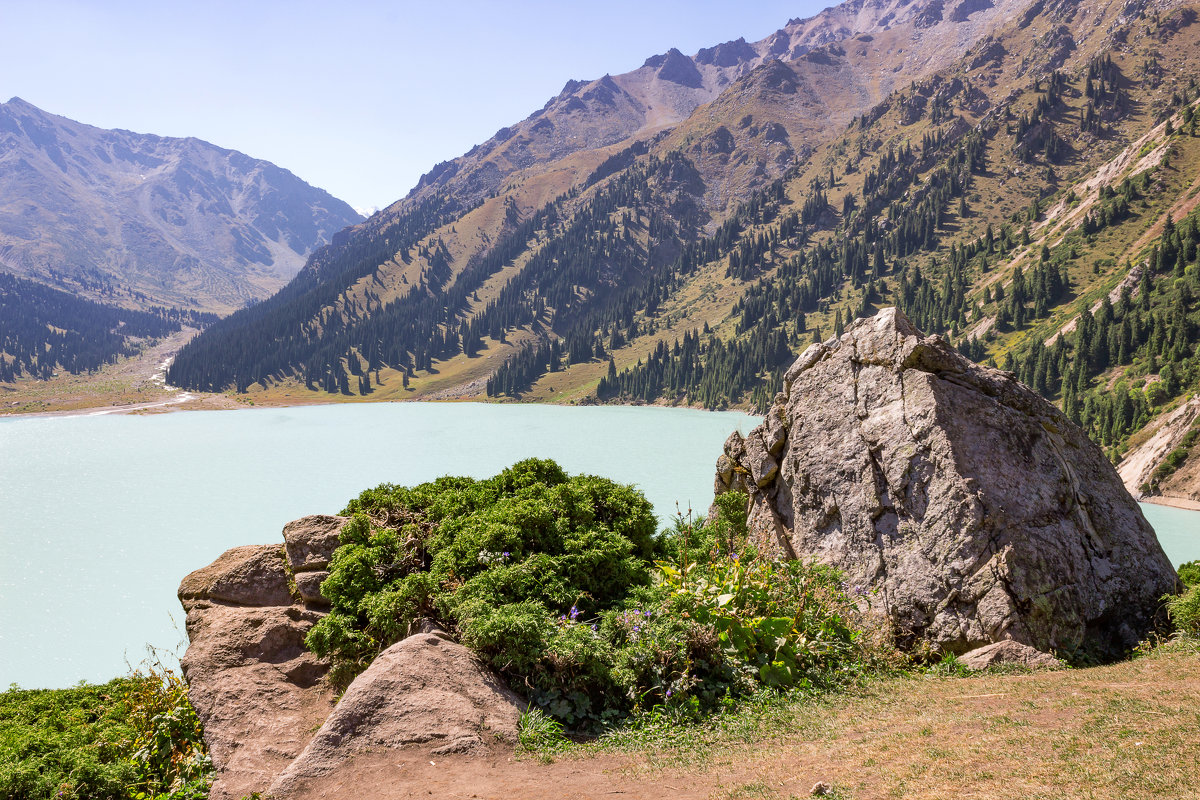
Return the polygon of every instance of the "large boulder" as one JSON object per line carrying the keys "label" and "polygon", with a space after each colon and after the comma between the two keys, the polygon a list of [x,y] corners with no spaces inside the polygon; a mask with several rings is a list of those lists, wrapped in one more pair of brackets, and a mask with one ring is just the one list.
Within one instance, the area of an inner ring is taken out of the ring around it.
{"label": "large boulder", "polygon": [[394,760],[401,750],[418,750],[428,756],[477,751],[499,741],[515,743],[519,716],[524,704],[466,648],[434,633],[418,633],[391,646],[374,659],[368,668],[351,683],[341,700],[304,751],[284,771],[266,794],[278,798],[306,797],[326,792],[323,796],[352,796],[359,784],[357,758],[368,754]]}
{"label": "large boulder", "polygon": [[1176,577],[1151,528],[1103,453],[1058,410],[1007,373],[973,364],[938,336],[924,337],[897,309],[885,309],[872,318],[856,321],[841,338],[810,346],[793,364],[764,422],[744,438],[732,435],[717,466],[716,492],[736,490],[749,494],[751,531],[761,548],[790,557],[812,559],[836,566],[890,618],[901,641],[959,654],[1005,638],[1072,657],[1111,657],[1132,647],[1151,629],[1163,595],[1176,589]]}
{"label": "large boulder", "polygon": [[304,748],[334,706],[334,693],[323,679],[329,666],[304,648],[304,635],[325,613],[318,583],[306,579],[323,573],[344,518],[315,516],[292,523],[285,530],[285,544],[232,548],[206,567],[189,574],[181,583],[178,595],[187,613],[186,627],[190,643],[181,664],[189,685],[189,697],[202,723],[217,777],[209,795],[212,800],[236,799],[266,788]]}

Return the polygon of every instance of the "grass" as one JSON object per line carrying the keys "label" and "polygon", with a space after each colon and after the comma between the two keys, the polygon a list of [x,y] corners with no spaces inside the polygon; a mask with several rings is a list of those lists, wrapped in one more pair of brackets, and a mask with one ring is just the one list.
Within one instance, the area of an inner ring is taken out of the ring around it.
{"label": "grass", "polygon": [[1185,638],[1151,649],[1132,660],[1104,667],[1044,672],[1009,671],[965,676],[944,669],[879,677],[840,693],[817,695],[761,696],[702,724],[683,725],[666,717],[645,719],[639,724],[590,742],[560,746],[545,759],[558,762],[538,769],[578,769],[588,758],[612,760],[610,770],[644,787],[688,787],[682,797],[805,797],[819,780],[830,785],[830,797],[947,799],[968,796],[980,800],[1074,798],[1175,798],[1195,796],[1196,766],[1200,759],[1200,642]]}

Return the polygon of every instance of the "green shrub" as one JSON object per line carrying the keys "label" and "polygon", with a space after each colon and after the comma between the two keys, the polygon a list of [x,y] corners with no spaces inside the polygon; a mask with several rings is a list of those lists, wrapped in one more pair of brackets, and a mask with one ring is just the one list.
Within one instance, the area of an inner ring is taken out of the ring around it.
{"label": "green shrub", "polygon": [[186,697],[186,687],[178,676],[162,669],[146,674],[138,674],[101,685],[84,685],[64,690],[13,690],[0,694],[0,796],[6,800],[142,798],[197,800],[207,796],[211,769],[197,719]]}
{"label": "green shrub", "polygon": [[854,607],[833,571],[805,564],[759,560],[746,542],[746,496],[724,495],[711,525],[680,518],[674,528],[658,536],[652,508],[637,490],[592,476],[568,476],[552,461],[526,460],[489,479],[445,478],[410,488],[385,485],[360,494],[343,512],[350,515],[322,589],[332,610],[307,636],[309,648],[333,661],[335,679],[346,683],[384,648],[403,637],[422,616],[435,618],[529,698],[533,706],[572,728],[600,728],[638,710],[667,705],[686,717],[766,686],[816,686],[853,670],[863,651]]}
{"label": "green shrub", "polygon": [[1184,635],[1194,637],[1200,637],[1200,583],[1189,587],[1183,594],[1169,598],[1167,602],[1168,613],[1177,631]]}
{"label": "green shrub", "polygon": [[1178,573],[1181,583],[1186,587],[1191,587],[1200,585],[1200,559],[1182,564],[1178,569]]}

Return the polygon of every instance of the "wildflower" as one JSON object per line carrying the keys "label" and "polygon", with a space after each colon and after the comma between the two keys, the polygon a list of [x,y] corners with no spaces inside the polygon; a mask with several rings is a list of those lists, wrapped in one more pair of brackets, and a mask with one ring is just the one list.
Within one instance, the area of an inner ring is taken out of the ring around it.
{"label": "wildflower", "polygon": [[580,613],[575,606],[572,606],[569,612],[569,616],[571,620],[576,620]]}
{"label": "wildflower", "polygon": [[665,694],[666,698],[670,698],[672,695],[672,690],[668,689]]}

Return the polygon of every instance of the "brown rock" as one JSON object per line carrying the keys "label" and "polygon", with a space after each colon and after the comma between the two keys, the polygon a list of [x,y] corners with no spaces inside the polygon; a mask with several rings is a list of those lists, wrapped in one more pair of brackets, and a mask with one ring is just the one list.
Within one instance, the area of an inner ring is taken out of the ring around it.
{"label": "brown rock", "polygon": [[[843,569],[854,586],[876,589],[877,607],[890,618],[904,641],[925,640],[937,650],[959,653],[1009,638],[1044,651],[1116,656],[1134,644],[1151,629],[1161,595],[1175,590],[1175,575],[1153,532],[1102,452],[1059,411],[1006,373],[973,364],[938,336],[925,337],[896,309],[885,309],[873,318],[857,321],[841,338],[810,346],[785,374],[784,390],[768,413],[768,421],[745,438],[731,436],[724,451],[733,468],[729,488],[741,486],[750,496],[750,528],[762,548],[788,556],[814,558]],[[786,431],[775,476],[767,459],[780,426]]]}
{"label": "brown rock", "polygon": [[417,748],[433,756],[481,749],[496,741],[515,742],[519,713],[525,705],[464,647],[427,632],[408,637],[387,649],[353,682],[309,745],[283,772],[267,793],[276,798],[302,797],[313,780],[329,781],[334,773],[352,769],[353,758],[364,753]]}
{"label": "brown rock", "polygon": [[285,606],[294,603],[288,585],[281,549],[278,545],[253,545],[229,549],[209,566],[193,572],[184,578],[177,594],[186,609],[197,601],[206,600],[255,606]]}
{"label": "brown rock", "polygon": [[327,606],[330,602],[320,593],[320,585],[329,575],[328,571],[323,570],[297,573],[294,577],[296,588],[301,600],[307,603],[320,606]]}
{"label": "brown rock", "polygon": [[[303,638],[323,614],[302,604],[290,595],[282,545],[264,545],[230,549],[210,565],[185,577],[178,592],[187,613],[188,649],[181,663],[189,685],[189,697],[202,723],[217,776],[209,796],[214,800],[237,798],[265,789],[305,746],[333,706],[333,694],[323,680],[329,665],[306,650]],[[306,564],[318,563],[327,539],[326,529],[333,525],[293,525],[290,542]],[[308,602],[322,603],[318,586],[326,573],[313,571],[296,574],[296,587]]]}
{"label": "brown rock", "polygon": [[981,670],[998,665],[1015,665],[1030,668],[1052,668],[1062,666],[1062,662],[1053,656],[1012,640],[1004,640],[975,649],[957,657],[958,661],[969,670]]}
{"label": "brown rock", "polygon": [[333,694],[321,681],[329,666],[304,649],[303,637],[321,615],[298,606],[247,607],[200,603],[188,610],[187,627],[190,644],[181,664],[189,685],[189,697],[201,721],[217,775],[209,795],[212,800],[235,799],[266,788],[307,743],[333,706]]}
{"label": "brown rock", "polygon": [[283,531],[287,556],[292,570],[296,573],[313,570],[325,570],[329,565],[333,552],[339,545],[339,534],[342,527],[349,519],[345,517],[325,515],[310,515],[288,523]]}

